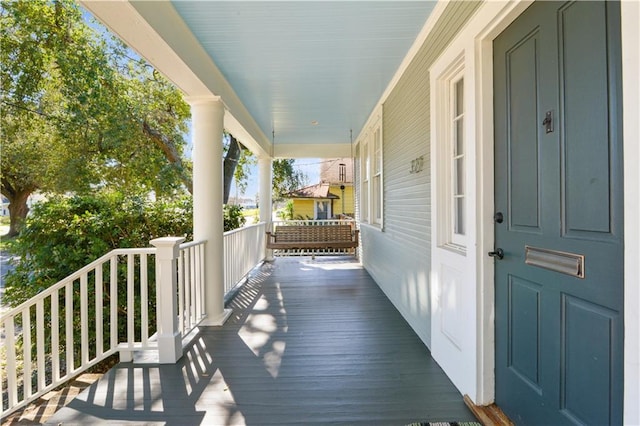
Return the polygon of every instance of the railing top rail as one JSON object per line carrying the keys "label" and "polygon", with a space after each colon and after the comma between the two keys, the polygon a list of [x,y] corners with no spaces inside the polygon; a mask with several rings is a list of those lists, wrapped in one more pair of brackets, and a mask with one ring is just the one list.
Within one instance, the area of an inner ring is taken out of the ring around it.
{"label": "railing top rail", "polygon": [[0,324],[8,318],[15,315],[29,306],[31,306],[38,301],[47,297],[63,287],[70,282],[78,279],[83,275],[91,271],[100,265],[108,261],[115,256],[118,256],[132,254],[153,254],[156,252],[156,248],[123,248],[119,249],[115,249],[97,259],[75,272],[66,277],[50,287],[44,290],[35,296],[3,314],[0,318]]}
{"label": "railing top rail", "polygon": [[180,250],[186,249],[192,247],[204,244],[207,242],[203,240],[201,241],[193,241],[180,244]]}
{"label": "railing top rail", "polygon": [[291,225],[304,224],[315,224],[319,225],[328,224],[357,224],[356,219],[324,219],[320,220],[308,219],[297,219],[293,220],[278,220],[271,222],[276,225],[287,224]]}
{"label": "railing top rail", "polygon": [[275,220],[272,222],[337,222],[341,221],[348,222],[353,222],[356,220],[352,218],[335,218],[333,219],[285,219]]}
{"label": "railing top rail", "polygon": [[232,230],[224,232],[225,236],[240,232],[245,231],[249,229],[258,227],[262,226],[266,224],[266,222],[260,222],[258,223],[246,226]]}

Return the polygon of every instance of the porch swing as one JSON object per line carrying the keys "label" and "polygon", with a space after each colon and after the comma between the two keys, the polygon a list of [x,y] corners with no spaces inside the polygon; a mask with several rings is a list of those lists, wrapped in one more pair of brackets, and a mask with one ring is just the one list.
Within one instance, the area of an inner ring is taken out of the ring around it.
{"label": "porch swing", "polygon": [[[344,224],[343,220],[325,220],[313,221],[303,220],[289,222],[281,225],[277,225],[270,231],[266,231],[266,248],[286,252],[281,254],[301,254],[310,254],[315,255],[317,250],[327,251],[332,255],[334,250],[339,250],[344,253],[344,249],[356,249],[359,244],[359,231],[355,226],[355,222]],[[272,158],[275,145],[275,130],[272,130]],[[353,155],[352,131],[351,133],[351,150]]]}

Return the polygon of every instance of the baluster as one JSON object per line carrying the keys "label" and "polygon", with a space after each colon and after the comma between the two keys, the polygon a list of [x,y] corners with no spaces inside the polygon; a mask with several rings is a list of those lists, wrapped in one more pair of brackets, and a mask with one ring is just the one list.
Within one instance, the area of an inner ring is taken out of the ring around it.
{"label": "baluster", "polygon": [[195,316],[193,310],[193,296],[195,293],[195,286],[196,282],[195,271],[195,261],[194,257],[195,251],[195,247],[189,247],[188,251],[189,255],[188,271],[189,275],[189,279],[188,292],[185,298],[187,303],[187,308],[186,317],[188,320],[188,327],[190,330],[195,322]]}
{"label": "baluster", "polygon": [[186,262],[185,258],[186,256],[186,250],[180,250],[177,261],[178,265],[178,279],[177,283],[178,289],[178,311],[179,327],[180,333],[184,335],[185,331],[186,324],[185,311],[185,302]]}
{"label": "baluster", "polygon": [[15,342],[15,330],[14,317],[10,317],[5,320],[6,339],[5,337],[7,363],[6,367],[8,400],[8,406],[12,407],[17,404],[17,376],[16,355],[15,351],[16,347]]}
{"label": "baluster", "polygon": [[81,366],[87,365],[89,360],[88,327],[88,275],[85,273],[80,276],[80,318],[81,320],[80,324],[81,338]]}
{"label": "baluster", "polygon": [[60,329],[59,318],[59,292],[56,288],[51,295],[51,340],[52,362],[52,382],[57,382],[60,378],[60,352],[59,333]]}
{"label": "baluster", "polygon": [[23,375],[22,373],[24,394],[22,399],[25,399],[32,395],[32,384],[31,380],[32,368],[31,348],[32,344],[31,333],[31,327],[30,306],[21,311],[22,321],[23,351]]}
{"label": "baluster", "polygon": [[73,314],[73,283],[72,281],[65,284],[65,319],[66,351],[66,369],[65,376],[71,374],[74,369],[74,339]]}
{"label": "baluster", "polygon": [[147,258],[147,254],[143,252],[140,256],[140,282],[141,312],[141,337],[142,345],[146,347],[148,344],[149,324],[148,319],[148,281]]}
{"label": "baluster", "polygon": [[94,272],[95,284],[95,304],[96,326],[96,357],[100,357],[103,353],[103,263],[95,268]]}
{"label": "baluster", "polygon": [[194,293],[192,298],[193,302],[193,307],[192,307],[195,320],[199,322],[201,318],[200,297],[201,287],[201,283],[203,279],[201,267],[201,245],[196,245],[198,246],[194,246],[194,272],[195,276],[194,289]]}
{"label": "baluster", "polygon": [[133,358],[133,344],[135,340],[135,283],[134,256],[131,254],[127,254],[127,319],[127,324],[126,341],[128,350],[126,351],[121,350],[120,353],[121,360],[124,362],[130,362]]}
{"label": "baluster", "polygon": [[41,299],[36,302],[36,323],[37,329],[36,333],[37,347],[37,389],[38,391],[46,387],[45,350],[46,346],[45,337],[44,310],[44,299]]}
{"label": "baluster", "polygon": [[111,259],[110,264],[110,339],[111,345],[110,349],[113,349],[117,347],[119,339],[118,334],[118,283],[117,268],[118,256],[114,255]]}

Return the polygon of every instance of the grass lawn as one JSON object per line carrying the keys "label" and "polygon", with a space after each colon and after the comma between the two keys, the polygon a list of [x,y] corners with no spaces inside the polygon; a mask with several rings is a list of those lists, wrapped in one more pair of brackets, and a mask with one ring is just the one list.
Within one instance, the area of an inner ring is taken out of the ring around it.
{"label": "grass lawn", "polygon": [[259,216],[259,209],[255,208],[256,209],[243,209],[242,211],[242,215],[245,217],[250,217]]}

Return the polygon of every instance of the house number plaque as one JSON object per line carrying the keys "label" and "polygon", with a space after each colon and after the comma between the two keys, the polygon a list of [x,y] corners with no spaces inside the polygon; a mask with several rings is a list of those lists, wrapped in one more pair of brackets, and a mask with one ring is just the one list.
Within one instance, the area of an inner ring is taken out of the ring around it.
{"label": "house number plaque", "polygon": [[424,156],[421,156],[411,161],[410,175],[411,174],[418,173],[424,170]]}

